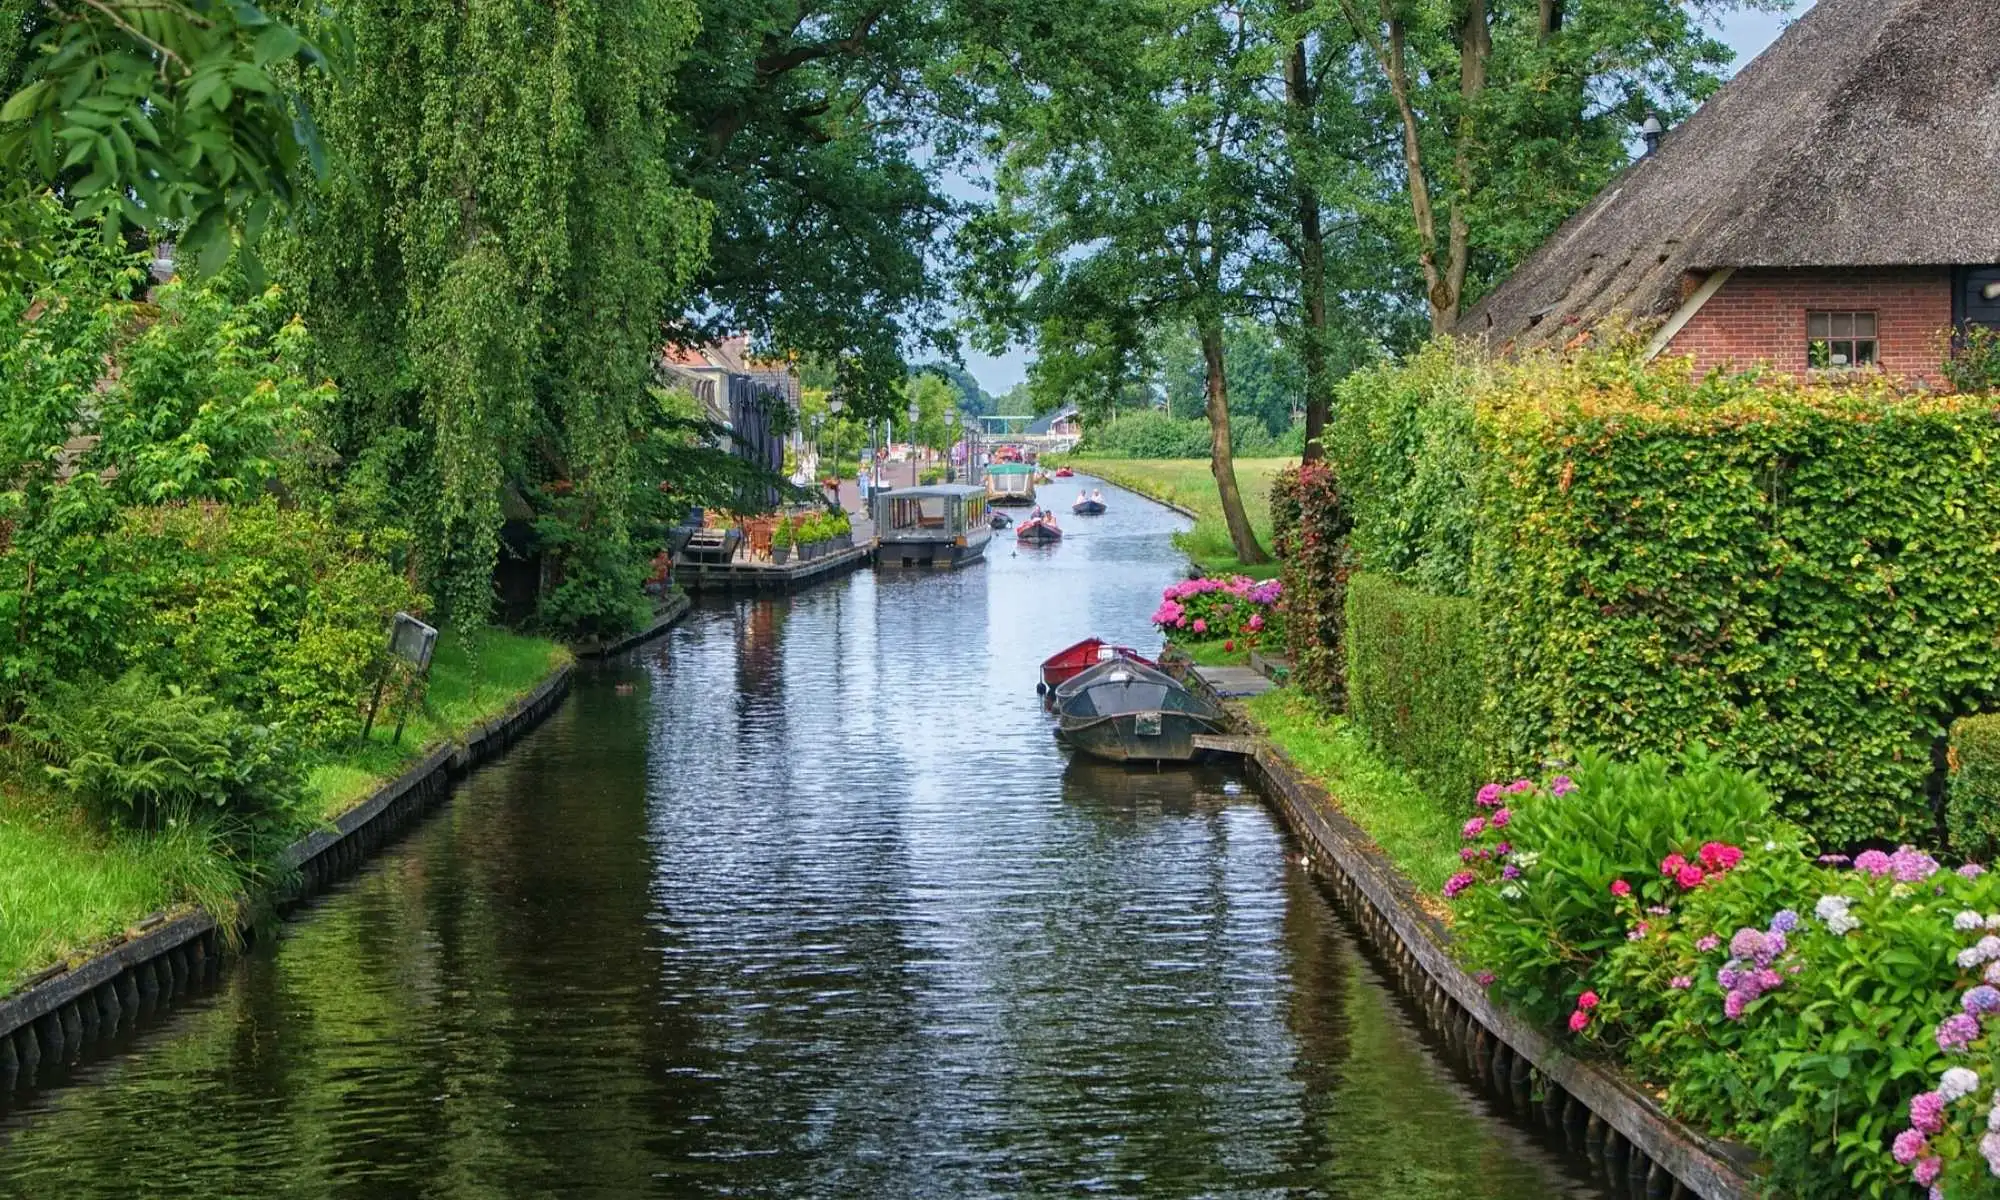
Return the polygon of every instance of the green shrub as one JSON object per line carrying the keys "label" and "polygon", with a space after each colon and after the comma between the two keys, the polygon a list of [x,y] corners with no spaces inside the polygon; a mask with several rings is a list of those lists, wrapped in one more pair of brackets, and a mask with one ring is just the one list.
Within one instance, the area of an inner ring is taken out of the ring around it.
{"label": "green shrub", "polygon": [[1207,458],[1212,450],[1208,422],[1200,419],[1176,419],[1164,412],[1148,410],[1120,414],[1113,420],[1089,428],[1079,449],[1080,453],[1133,458]]}
{"label": "green shrub", "polygon": [[1410,770],[1434,794],[1448,798],[1469,796],[1482,779],[1484,764],[1476,729],[1484,692],[1476,607],[1470,600],[1429,595],[1370,573],[1356,573],[1347,581],[1345,635],[1347,711],[1381,752]]}
{"label": "green shrub", "polygon": [[165,684],[143,671],[132,671],[109,683],[98,680],[56,686],[30,706],[22,726],[25,737],[46,761],[50,777],[102,821],[127,828],[158,830],[184,822],[212,823],[252,830],[266,830],[290,824],[303,789],[304,771],[295,745],[203,692]]}
{"label": "green shrub", "polygon": [[1378,365],[1353,373],[1339,384],[1323,446],[1353,517],[1353,551],[1358,569],[1396,578],[1442,596],[1468,594],[1479,462],[1475,436],[1474,403],[1493,375],[1474,349],[1440,341],[1399,363]]}
{"label": "green shrub", "polygon": [[[1346,703],[1345,660],[1343,634],[1346,594],[1352,564],[1349,543],[1352,522],[1333,473],[1322,463],[1302,465],[1280,488],[1274,484],[1274,522],[1282,519],[1286,524],[1276,543],[1283,561],[1283,591],[1284,623],[1295,685],[1334,712],[1344,711]],[[1281,519],[1276,512],[1281,504],[1285,511]]]}
{"label": "green shrub", "polygon": [[126,556],[123,569],[146,596],[145,610],[124,630],[125,654],[95,667],[144,666],[163,678],[182,679],[310,747],[332,744],[358,732],[371,680],[383,656],[387,624],[396,610],[422,611],[424,599],[384,562],[381,538],[341,530],[317,510],[288,508],[269,500],[232,506],[203,504],[134,509],[123,514],[116,537]]}
{"label": "green shrub", "polygon": [[1936,827],[1926,800],[1934,744],[1953,715],[1990,707],[2000,686],[2000,608],[1993,603],[1993,549],[2000,539],[2000,430],[1991,402],[1967,397],[1898,396],[1885,384],[1819,390],[1741,377],[1690,380],[1684,362],[1647,372],[1627,362],[1599,359],[1521,369],[1480,407],[1481,453],[1494,465],[1481,480],[1476,585],[1492,677],[1488,708],[1499,760],[1523,767],[1555,747],[1594,745],[1625,754],[1706,745],[1761,773],[1789,815],[1827,844],[1924,836]]}
{"label": "green shrub", "polygon": [[1953,336],[1944,359],[1943,373],[1954,389],[1961,392],[1990,393],[2000,390],[2000,332],[1978,325],[1971,325],[1961,333]]}
{"label": "green shrub", "polygon": [[1969,859],[1989,862],[2000,849],[2000,714],[1984,714],[1960,719],[1951,725],[1946,821],[1950,844],[1955,852]]}

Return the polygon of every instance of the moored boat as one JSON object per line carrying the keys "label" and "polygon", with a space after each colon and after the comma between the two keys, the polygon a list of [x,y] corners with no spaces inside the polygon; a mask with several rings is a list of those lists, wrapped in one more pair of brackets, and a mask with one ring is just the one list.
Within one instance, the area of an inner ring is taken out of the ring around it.
{"label": "moored boat", "polygon": [[879,545],[877,564],[883,566],[951,568],[979,561],[994,533],[987,522],[985,489],[973,485],[945,484],[884,491],[873,496],[873,511]]}
{"label": "moored boat", "polygon": [[989,505],[1027,507],[1035,503],[1033,469],[1025,464],[1014,462],[995,462],[987,468],[985,480]]}
{"label": "moored boat", "polygon": [[1035,544],[1050,544],[1061,540],[1063,533],[1050,514],[1039,513],[1021,522],[1016,528],[1017,541]]}
{"label": "moored boat", "polygon": [[1210,753],[1196,745],[1196,735],[1218,733],[1224,726],[1224,713],[1161,671],[1119,657],[1089,669],[1064,683],[1054,693],[1054,709],[1058,720],[1057,739],[1077,751],[1115,762],[1193,762]]}
{"label": "moored boat", "polygon": [[1052,690],[1099,664],[1121,658],[1157,669],[1157,663],[1130,647],[1114,645],[1100,638],[1092,637],[1078,642],[1050,656],[1041,663],[1038,691]]}

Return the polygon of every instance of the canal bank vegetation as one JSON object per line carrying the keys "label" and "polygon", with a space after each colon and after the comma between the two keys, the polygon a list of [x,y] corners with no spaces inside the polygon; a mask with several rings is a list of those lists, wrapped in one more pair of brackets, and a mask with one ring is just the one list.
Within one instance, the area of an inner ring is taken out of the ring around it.
{"label": "canal bank vegetation", "polygon": [[1498,365],[1444,344],[1344,381],[1321,464],[1307,464],[1273,489],[1295,687],[1252,704],[1252,717],[1415,880],[1450,901],[1457,953],[1501,1003],[1587,1054],[1620,1063],[1684,1121],[1758,1149],[1778,1195],[1889,1195],[1940,1184],[1949,1196],[2000,1194],[1995,1078],[2000,1062],[2000,882],[1975,861],[1991,854],[1989,722],[1964,715],[2000,707],[2000,623],[1990,603],[1990,547],[2000,535],[1999,433],[1990,396],[1901,394],[1877,381],[1831,388],[1649,365],[1624,347]]}

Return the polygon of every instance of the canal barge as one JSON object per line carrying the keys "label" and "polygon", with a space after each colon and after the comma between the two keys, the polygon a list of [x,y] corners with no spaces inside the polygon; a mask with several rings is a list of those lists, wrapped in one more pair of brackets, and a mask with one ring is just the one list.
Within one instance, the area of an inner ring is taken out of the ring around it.
{"label": "canal barge", "polygon": [[1093,667],[1059,687],[1054,694],[1058,741],[1080,752],[1110,761],[1152,763],[1198,761],[1210,752],[1197,745],[1197,735],[1213,735],[1224,729],[1225,713],[1159,670],[1122,658]]}
{"label": "canal barge", "polygon": [[988,504],[998,506],[1025,507],[1032,506],[1036,500],[1032,466],[1017,462],[995,462],[987,468],[985,479]]}
{"label": "canal barge", "polygon": [[945,484],[898,489],[879,493],[873,497],[873,513],[879,545],[878,563],[887,566],[953,568],[981,560],[993,535],[986,511],[986,490],[975,485]]}

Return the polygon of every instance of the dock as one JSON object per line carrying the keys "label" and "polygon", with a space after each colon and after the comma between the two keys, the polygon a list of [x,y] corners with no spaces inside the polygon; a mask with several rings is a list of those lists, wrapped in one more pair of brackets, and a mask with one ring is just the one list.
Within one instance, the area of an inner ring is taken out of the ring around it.
{"label": "dock", "polygon": [[1254,668],[1229,666],[1221,667],[1195,666],[1191,670],[1209,692],[1220,699],[1244,699],[1264,694],[1275,686],[1272,680]]}
{"label": "dock", "polygon": [[849,548],[804,561],[793,560],[781,565],[739,557],[726,563],[708,563],[677,560],[674,569],[674,581],[687,592],[737,592],[788,593],[831,579],[872,563],[876,553],[876,544],[872,537]]}

